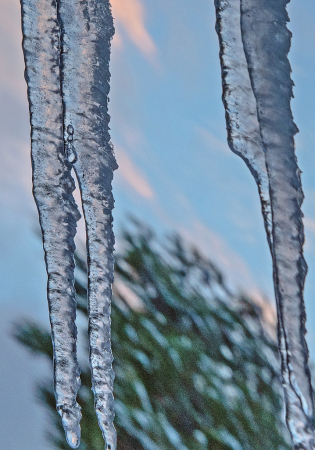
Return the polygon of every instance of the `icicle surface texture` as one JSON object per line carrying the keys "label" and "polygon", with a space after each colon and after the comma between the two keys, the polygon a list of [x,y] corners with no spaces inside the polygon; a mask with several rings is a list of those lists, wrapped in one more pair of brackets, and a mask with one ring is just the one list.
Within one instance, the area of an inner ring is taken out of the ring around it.
{"label": "icicle surface texture", "polygon": [[113,383],[114,375],[112,364],[110,321],[111,289],[114,265],[113,256],[114,238],[112,228],[112,217],[113,199],[111,186],[113,171],[117,167],[109,137],[108,126],[107,97],[109,90],[109,78],[110,40],[114,31],[111,13],[108,1],[87,1],[60,0],[60,15],[63,29],[62,44],[63,97],[65,108],[65,138],[67,142],[68,154],[71,159],[79,181],[87,231],[88,263],[89,267],[88,280],[90,359],[92,371],[92,384],[95,397],[95,406],[98,420],[107,448],[112,450],[116,448],[116,433],[113,425],[114,415]]}
{"label": "icicle surface texture", "polygon": [[116,450],[116,433],[113,424],[114,415],[113,380],[110,321],[111,287],[113,280],[113,258],[114,238],[112,230],[112,217],[113,199],[111,185],[114,171],[117,167],[108,131],[109,117],[107,111],[109,80],[110,41],[114,32],[109,0],[90,1],[72,0],[64,1],[22,0],[23,51],[25,59],[31,122],[33,181],[33,191],[39,214],[43,237],[46,265],[48,276],[48,296],[54,351],[55,389],[57,408],[61,416],[68,443],[73,449],[80,445],[80,425],[81,413],[76,397],[80,382],[76,350],[76,306],[74,284],[74,238],[76,231],[76,223],[80,216],[73,197],[74,181],[70,173],[73,166],[79,182],[87,231],[87,245],[88,249],[90,361],[92,368],[92,380],[96,411],[107,449]]}
{"label": "icicle surface texture", "polygon": [[305,313],[303,293],[307,268],[303,255],[304,234],[301,207],[303,196],[300,177],[294,150],[294,135],[297,131],[290,107],[292,92],[291,68],[287,57],[290,47],[291,35],[286,26],[288,19],[285,0],[215,0],[217,19],[216,27],[219,38],[223,89],[223,102],[225,107],[229,145],[234,152],[243,158],[255,178],[258,186],[267,236],[273,260],[274,283],[278,314],[278,335],[286,409],[286,419],[295,449],[315,449],[315,434],[311,423],[313,416],[312,390],[308,365],[308,351],[305,339]]}

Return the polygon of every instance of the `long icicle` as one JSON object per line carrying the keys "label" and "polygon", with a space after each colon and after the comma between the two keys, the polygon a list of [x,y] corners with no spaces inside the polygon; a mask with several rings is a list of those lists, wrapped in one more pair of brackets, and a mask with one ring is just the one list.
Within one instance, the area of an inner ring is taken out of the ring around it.
{"label": "long icicle", "polygon": [[76,353],[76,338],[77,332],[75,324],[76,310],[74,283],[74,238],[76,231],[76,223],[80,216],[72,194],[75,187],[71,173],[71,166],[64,155],[63,126],[62,122],[63,108],[60,87],[60,31],[57,16],[57,5],[55,1],[29,0],[21,0],[22,11],[23,45],[26,68],[25,77],[27,81],[31,123],[31,138],[33,181],[33,192],[39,214],[42,233],[48,279],[48,297],[54,354],[54,381],[57,409],[61,416],[68,443],[74,448],[78,447],[80,439],[80,427],[81,411],[76,399],[78,389],[80,385],[79,370]]}
{"label": "long icicle", "polygon": [[114,31],[109,1],[51,0],[21,0],[22,8],[23,40],[32,128],[32,152],[34,195],[38,207],[43,236],[48,278],[48,296],[54,349],[55,391],[58,411],[61,415],[68,443],[75,449],[80,443],[80,408],[75,399],[80,384],[76,350],[76,328],[75,324],[76,308],[74,286],[74,237],[76,230],[76,222],[80,216],[73,198],[74,182],[70,172],[73,166],[79,182],[87,231],[90,358],[92,370],[92,386],[95,396],[95,408],[106,445],[106,449],[116,450],[116,433],[113,423],[114,416],[112,355],[111,348],[110,311],[114,263],[113,259],[114,239],[112,228],[112,209],[114,204],[111,185],[114,171],[117,167],[109,135],[107,104],[108,100],[110,44]]}
{"label": "long icicle", "polygon": [[269,179],[273,221],[273,253],[275,288],[279,308],[278,314],[282,319],[284,330],[285,346],[283,350],[290,375],[284,384],[288,425],[295,447],[310,449],[315,448],[315,436],[311,423],[313,416],[313,401],[308,362],[308,351],[305,339],[305,311],[303,293],[307,268],[303,253],[304,233],[301,208],[304,196],[301,185],[300,171],[297,165],[294,146],[294,135],[298,130],[294,123],[290,106],[293,82],[290,77],[291,69],[287,56],[291,43],[291,35],[286,26],[288,19],[286,8],[288,0],[274,1],[241,0],[241,28],[245,54],[252,85],[257,104],[257,113],[266,154],[266,161]]}
{"label": "long icicle", "polygon": [[108,108],[110,43],[114,30],[109,0],[88,0],[84,1],[72,0],[60,0],[59,12],[62,29],[62,89],[65,113],[64,118],[66,149],[69,160],[73,165],[79,182],[86,225],[88,258],[88,291],[89,313],[90,359],[92,374],[92,387],[95,397],[95,407],[99,423],[106,445],[106,449],[116,450],[116,432],[113,424],[114,416],[113,381],[114,375],[112,367],[111,334],[110,314],[114,263],[113,257],[114,239],[112,228],[112,211],[114,204],[111,184],[114,171],[117,167],[109,134],[109,121]]}
{"label": "long icicle", "polygon": [[[233,151],[244,159],[255,178],[259,189],[268,241],[273,259],[275,294],[278,313],[278,335],[286,408],[286,420],[296,449],[313,449],[315,444],[311,421],[313,411],[311,386],[307,362],[308,352],[305,340],[305,315],[303,292],[306,267],[302,250],[304,238],[302,221],[301,204],[303,199],[299,171],[296,162],[293,137],[297,129],[293,121],[290,106],[292,91],[292,82],[290,78],[290,67],[287,56],[290,46],[290,35],[286,27],[287,14],[285,8],[287,2],[239,0],[220,1],[216,0],[217,30],[219,37],[223,87],[223,99],[226,112],[229,145]],[[272,222],[270,225],[270,211],[272,215]],[[269,186],[269,192],[264,188]]]}

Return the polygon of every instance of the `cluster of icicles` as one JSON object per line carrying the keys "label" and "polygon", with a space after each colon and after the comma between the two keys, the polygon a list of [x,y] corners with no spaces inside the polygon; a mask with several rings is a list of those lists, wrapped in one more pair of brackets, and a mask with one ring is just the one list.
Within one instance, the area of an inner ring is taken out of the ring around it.
{"label": "cluster of icicles", "polygon": [[57,409],[61,416],[68,444],[75,449],[80,445],[80,427],[81,411],[76,399],[80,381],[80,372],[77,359],[76,338],[76,305],[74,283],[74,239],[77,221],[80,217],[73,195],[75,184],[71,174],[72,167],[76,174],[80,188],[87,233],[88,261],[88,283],[90,358],[92,374],[92,387],[95,397],[95,408],[107,449],[116,450],[116,433],[113,424],[114,415],[113,380],[110,322],[111,288],[113,280],[113,254],[114,238],[112,230],[112,217],[113,199],[111,187],[113,172],[117,167],[108,131],[107,97],[109,90],[109,77],[110,41],[114,32],[109,0],[22,0],[23,47],[25,59],[31,122],[32,161],[33,173],[33,191],[39,214],[43,238],[48,279],[48,297],[53,341],[55,390]]}
{"label": "cluster of icicles", "polygon": [[291,35],[286,26],[288,19],[286,5],[289,0],[215,0],[217,20],[216,27],[219,39],[223,90],[223,101],[225,105],[229,147],[244,160],[255,179],[258,186],[266,232],[273,261],[273,274],[278,317],[278,336],[286,410],[286,420],[295,449],[315,449],[315,434],[312,426],[313,414],[312,389],[308,364],[308,351],[305,339],[305,312],[303,296],[304,284],[307,268],[303,255],[304,236],[301,207],[303,196],[300,174],[295,155],[294,135],[298,130],[294,123],[290,106],[292,91],[291,68],[287,57],[291,42]]}
{"label": "cluster of icicles", "polygon": [[[117,167],[108,131],[107,97],[109,90],[110,41],[114,32],[109,0],[22,0],[23,45],[31,120],[33,190],[42,229],[48,280],[48,296],[54,351],[55,396],[69,445],[74,448],[79,447],[81,411],[76,399],[80,382],[76,343],[76,307],[74,283],[74,239],[79,212],[73,197],[74,181],[70,171],[74,168],[80,188],[87,233],[90,358],[96,411],[107,449],[116,450],[116,433],[113,424],[114,414],[112,357],[110,335],[110,307],[113,276],[113,246],[112,217],[113,199],[111,187],[113,172]],[[291,68],[287,57],[291,36],[285,25],[288,20],[286,9],[287,0],[215,0],[222,72],[223,98],[226,114],[229,144],[232,150],[244,159],[258,185],[267,236],[272,256],[275,291],[278,313],[278,333],[286,409],[286,418],[295,449],[315,449],[314,431],[312,427],[313,407],[307,348],[305,340],[305,315],[303,291],[307,269],[302,250],[304,239],[301,208],[303,194],[294,149],[294,135],[297,131],[290,108],[292,93]]]}

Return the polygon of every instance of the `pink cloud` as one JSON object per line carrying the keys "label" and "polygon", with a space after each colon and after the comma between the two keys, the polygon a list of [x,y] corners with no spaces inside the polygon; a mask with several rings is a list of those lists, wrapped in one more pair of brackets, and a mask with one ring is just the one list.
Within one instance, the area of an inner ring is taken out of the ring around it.
{"label": "pink cloud", "polygon": [[230,156],[231,155],[231,151],[229,148],[226,140],[222,141],[218,139],[215,135],[208,130],[204,128],[198,126],[196,129],[197,133],[203,138],[205,142],[209,145],[210,149],[215,149],[215,151],[219,151]]}
{"label": "pink cloud", "polygon": [[141,196],[147,199],[153,199],[155,196],[154,192],[150,185],[147,181],[144,176],[139,169],[135,165],[124,150],[119,146],[115,144],[115,152],[117,156],[117,160],[119,165],[119,169],[117,172],[117,178],[121,177],[124,183],[126,183],[131,187]]}
{"label": "pink cloud", "polygon": [[121,26],[127,34],[129,38],[143,54],[146,57],[150,59],[156,54],[157,50],[156,46],[145,26],[144,19],[144,8],[140,0],[111,0],[112,10],[115,22],[117,36],[113,39],[113,44],[121,47],[122,43],[122,38],[118,28]]}
{"label": "pink cloud", "polygon": [[204,223],[194,217],[190,223],[189,227],[183,225],[179,227],[179,231],[186,241],[196,246],[203,251],[204,254],[208,254],[218,265],[221,270],[227,277],[227,281],[232,283],[232,291],[236,286],[237,290],[245,291],[255,302],[261,309],[265,320],[267,324],[271,325],[270,332],[273,330],[276,320],[276,312],[274,304],[269,301],[259,288],[247,264],[241,256],[234,252],[221,236],[210,230]]}
{"label": "pink cloud", "polygon": [[21,13],[21,8],[19,2],[10,0],[5,0],[1,2],[0,27],[0,38],[1,42],[0,49],[0,90],[6,92],[10,91],[10,94],[13,94],[26,102],[26,84],[24,80],[24,63],[22,49]]}

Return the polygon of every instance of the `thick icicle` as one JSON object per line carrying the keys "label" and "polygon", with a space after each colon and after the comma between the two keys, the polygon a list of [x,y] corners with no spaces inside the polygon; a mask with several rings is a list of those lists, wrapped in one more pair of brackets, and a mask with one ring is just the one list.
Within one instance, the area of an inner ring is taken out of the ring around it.
{"label": "thick icicle", "polygon": [[[303,196],[298,168],[294,151],[294,135],[297,129],[293,121],[290,105],[292,93],[292,82],[290,78],[290,66],[287,58],[291,36],[286,27],[287,15],[285,7],[288,1],[246,0],[216,0],[217,20],[217,27],[220,43],[223,86],[223,97],[226,113],[229,142],[232,150],[244,159],[256,179],[260,192],[267,235],[273,259],[275,292],[278,312],[278,335],[281,358],[287,422],[295,448],[304,449],[315,449],[314,433],[311,423],[313,413],[312,394],[308,365],[308,352],[305,340],[305,314],[303,296],[304,281],[307,269],[302,250],[304,239],[301,208]],[[272,224],[270,224],[270,206],[272,217]]]}
{"label": "thick icicle", "polygon": [[87,244],[88,250],[90,359],[92,368],[92,383],[98,420],[108,449],[116,450],[116,434],[114,426],[113,381],[110,322],[111,285],[113,281],[113,256],[114,238],[112,228],[112,217],[113,199],[111,187],[113,171],[117,167],[109,135],[107,106],[109,87],[109,71],[110,41],[114,31],[109,0],[51,0],[22,0],[23,44],[25,58],[32,129],[32,152],[34,195],[38,207],[43,236],[48,278],[48,295],[54,347],[55,389],[58,410],[61,414],[69,445],[76,448],[80,441],[80,408],[76,401],[77,390],[80,384],[79,371],[76,355],[76,330],[75,323],[76,309],[73,272],[74,268],[74,237],[79,214],[72,195],[74,184],[70,171],[74,167],[80,186],[87,231]]}
{"label": "thick icicle", "polygon": [[46,265],[48,276],[48,295],[54,352],[55,391],[57,408],[61,416],[69,444],[74,448],[79,446],[81,413],[76,397],[80,383],[79,370],[76,354],[76,328],[75,324],[76,310],[74,283],[74,237],[76,230],[76,222],[80,216],[72,195],[74,188],[74,181],[70,174],[71,166],[65,158],[64,153],[62,118],[63,108],[60,87],[60,51],[59,40],[60,32],[55,1],[29,0],[22,0],[23,47],[25,59],[31,122],[32,159],[33,177],[33,192],[39,213],[44,245]]}
{"label": "thick icicle", "polygon": [[109,0],[60,0],[59,13],[62,30],[62,89],[65,112],[64,119],[64,127],[68,158],[73,164],[80,186],[87,233],[88,261],[89,272],[88,277],[90,359],[92,371],[92,384],[95,397],[95,407],[99,423],[106,445],[106,449],[116,450],[116,432],[113,424],[114,416],[113,381],[115,376],[112,367],[110,307],[111,301],[114,262],[113,257],[114,237],[112,229],[112,209],[114,205],[111,184],[114,171],[117,167],[109,134],[109,118],[107,108],[110,75],[109,71],[110,43],[114,30]]}

